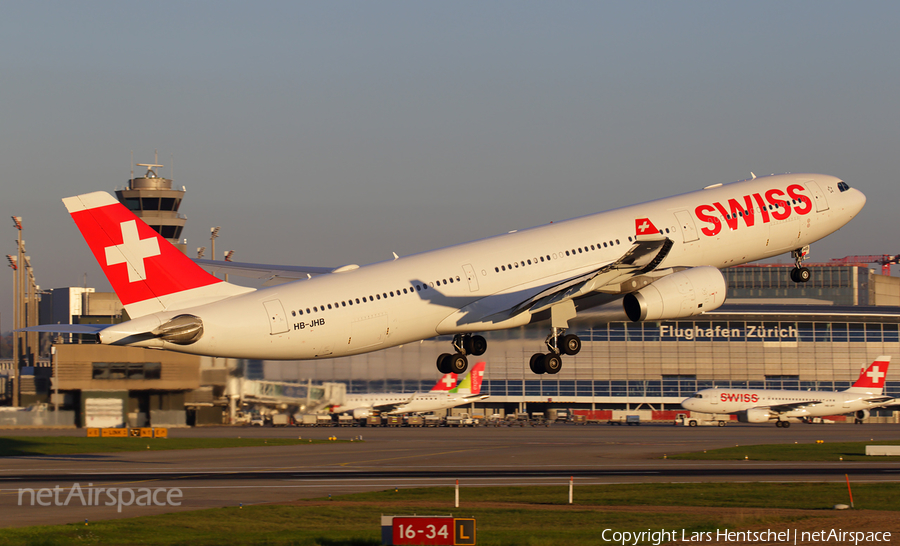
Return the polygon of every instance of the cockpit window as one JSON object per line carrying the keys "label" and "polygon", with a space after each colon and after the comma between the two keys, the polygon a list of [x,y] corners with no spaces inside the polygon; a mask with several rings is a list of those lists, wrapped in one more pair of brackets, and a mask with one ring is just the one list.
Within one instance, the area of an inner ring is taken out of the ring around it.
{"label": "cockpit window", "polygon": [[694,398],[701,399],[703,398],[703,395],[701,394],[696,394],[695,393]]}
{"label": "cockpit window", "polygon": [[850,187],[846,182],[842,181],[838,183],[838,187],[840,191],[841,192],[849,191]]}

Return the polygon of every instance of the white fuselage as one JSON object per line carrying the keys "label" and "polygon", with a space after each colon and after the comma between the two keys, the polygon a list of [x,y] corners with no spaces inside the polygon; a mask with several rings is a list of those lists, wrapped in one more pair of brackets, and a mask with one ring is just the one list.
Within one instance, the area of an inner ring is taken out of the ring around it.
{"label": "white fuselage", "polygon": [[392,405],[392,409],[382,412],[386,414],[425,413],[455,407],[467,403],[487,398],[487,396],[456,393],[438,392],[431,392],[427,393],[394,393],[372,394],[346,395],[343,405],[332,407],[332,413],[350,413],[360,410],[371,410]]}
{"label": "white fuselage", "polygon": [[782,419],[795,418],[820,417],[845,414],[881,406],[865,401],[880,395],[880,392],[816,391],[750,389],[723,389],[715,388],[699,391],[694,397],[684,400],[681,405],[686,409],[699,412],[731,414],[758,408],[767,408],[775,406],[808,402],[820,402],[813,405],[784,412],[777,417]]}
{"label": "white fuselage", "polygon": [[[147,315],[103,332],[102,343],[122,342],[115,338],[149,331],[178,314],[187,313],[202,318],[203,336],[191,345],[177,345],[157,339],[128,340],[129,344],[203,355],[266,359],[314,359],[353,355],[442,335],[504,329],[529,323],[533,317],[528,311],[496,319],[496,315],[560,282],[591,271],[620,258],[633,244],[636,219],[647,218],[675,244],[657,269],[708,265],[720,268],[775,256],[817,241],[842,227],[862,209],[866,197],[856,189],[837,190],[838,179],[827,175],[787,174],[746,180],[511,233],[254,291],[205,305]],[[800,185],[791,192],[810,201],[792,200],[787,187]],[[752,206],[751,216],[743,211]]]}

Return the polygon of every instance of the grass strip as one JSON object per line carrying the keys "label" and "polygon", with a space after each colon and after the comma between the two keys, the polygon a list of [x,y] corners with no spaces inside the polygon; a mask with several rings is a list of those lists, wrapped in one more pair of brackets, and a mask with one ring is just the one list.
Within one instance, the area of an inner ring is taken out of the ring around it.
{"label": "grass strip", "polygon": [[[699,483],[653,483],[590,485],[581,485],[575,474],[574,503],[584,506],[670,506],[772,508],[815,510],[830,510],[837,503],[850,504],[846,482],[830,483],[775,483],[767,482],[745,483],[723,482]],[[468,502],[495,502],[549,505],[566,505],[568,501],[568,482],[555,487],[461,487],[460,496]],[[453,490],[445,488],[416,488],[351,494],[342,496],[340,500],[378,503],[393,502],[426,503],[452,502]],[[900,511],[900,497],[896,483],[851,481],[856,508],[895,511]]]}
{"label": "grass strip", "polygon": [[[639,531],[665,529],[689,536],[695,532],[762,524],[781,529],[799,519],[781,516],[763,517],[721,517],[695,514],[642,512],[636,513],[587,510],[546,511],[539,508],[491,508],[475,506],[454,510],[412,505],[385,508],[377,504],[363,505],[344,505],[338,500],[330,506],[255,506],[240,508],[224,508],[92,523],[0,530],[0,545],[55,546],[74,544],[218,545],[222,544],[324,546],[375,546],[380,544],[380,518],[382,514],[438,514],[477,518],[477,544],[482,546],[526,544],[532,546],[556,545],[579,546],[597,546],[604,529]],[[653,544],[651,539],[628,544]]]}

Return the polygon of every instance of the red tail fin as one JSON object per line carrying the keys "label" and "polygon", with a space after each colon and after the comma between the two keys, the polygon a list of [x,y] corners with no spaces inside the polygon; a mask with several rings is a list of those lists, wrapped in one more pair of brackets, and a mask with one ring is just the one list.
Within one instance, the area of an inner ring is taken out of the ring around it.
{"label": "red tail fin", "polygon": [[451,373],[447,373],[442,376],[431,390],[430,392],[448,392],[456,386],[457,382],[457,374]]}
{"label": "red tail fin", "polygon": [[886,376],[891,356],[879,356],[869,367],[862,370],[859,377],[856,382],[852,385],[851,389],[857,390],[862,389],[869,391],[883,391]]}
{"label": "red tail fin", "polygon": [[481,387],[483,379],[486,362],[478,362],[473,368],[471,372],[471,394],[475,395],[480,394]]}
{"label": "red tail fin", "polygon": [[109,194],[105,192],[96,192],[63,199],[64,203],[120,300],[133,318],[146,314],[166,309],[174,299],[167,296],[218,284],[223,282],[206,272]]}

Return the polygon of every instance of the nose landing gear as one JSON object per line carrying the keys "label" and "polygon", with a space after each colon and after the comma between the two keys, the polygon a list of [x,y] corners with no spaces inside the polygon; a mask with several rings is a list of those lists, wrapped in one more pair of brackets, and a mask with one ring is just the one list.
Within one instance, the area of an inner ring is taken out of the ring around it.
{"label": "nose landing gear", "polygon": [[793,250],[790,254],[795,261],[795,268],[792,269],[790,275],[791,280],[797,283],[807,283],[811,278],[811,271],[807,268],[802,266],[802,262],[808,259],[810,250],[809,245],[807,245],[801,248]]}

